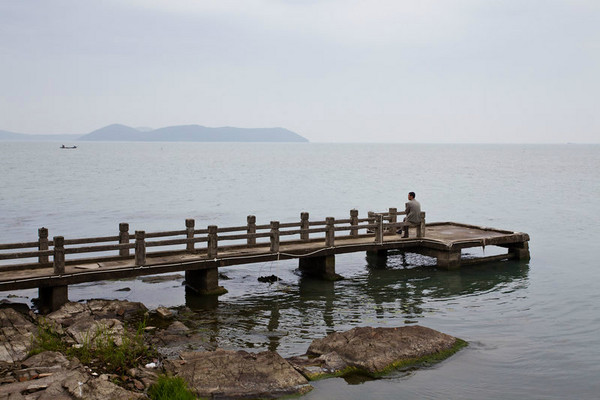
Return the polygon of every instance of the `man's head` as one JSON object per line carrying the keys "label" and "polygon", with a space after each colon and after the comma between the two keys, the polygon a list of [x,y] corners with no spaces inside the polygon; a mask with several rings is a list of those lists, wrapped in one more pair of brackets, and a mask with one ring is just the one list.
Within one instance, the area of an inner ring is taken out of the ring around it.
{"label": "man's head", "polygon": [[409,200],[413,200],[414,199],[416,195],[415,196],[415,192],[409,192],[408,194],[408,198]]}

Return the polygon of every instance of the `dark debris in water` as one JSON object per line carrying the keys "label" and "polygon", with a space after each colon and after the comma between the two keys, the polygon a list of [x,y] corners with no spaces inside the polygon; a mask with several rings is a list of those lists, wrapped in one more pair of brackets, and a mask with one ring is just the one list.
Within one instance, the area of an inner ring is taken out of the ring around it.
{"label": "dark debris in water", "polygon": [[271,276],[262,276],[258,277],[258,281],[260,282],[267,283],[273,283],[282,279],[274,275],[269,275]]}
{"label": "dark debris in water", "polygon": [[220,280],[229,280],[232,278],[230,278],[226,275],[222,273],[219,273],[218,276]]}

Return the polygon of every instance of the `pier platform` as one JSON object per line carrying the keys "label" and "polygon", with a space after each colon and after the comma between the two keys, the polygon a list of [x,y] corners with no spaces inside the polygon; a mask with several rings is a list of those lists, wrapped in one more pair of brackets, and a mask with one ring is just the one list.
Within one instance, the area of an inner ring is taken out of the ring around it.
{"label": "pier platform", "polygon": [[[46,228],[39,229],[37,242],[0,244],[0,292],[32,288],[39,288],[39,302],[50,311],[56,309],[68,300],[68,285],[112,279],[185,271],[187,286],[201,294],[219,294],[227,292],[218,282],[218,270],[229,266],[289,259],[299,259],[299,268],[303,273],[330,280],[340,279],[344,273],[335,269],[335,255],[354,252],[367,252],[382,256],[389,250],[398,249],[434,257],[438,268],[455,269],[468,264],[507,259],[529,260],[529,236],[525,233],[451,222],[425,223],[425,213],[422,213],[422,224],[415,226],[398,221],[398,216],[405,214],[391,207],[387,212],[380,213],[370,212],[367,218],[359,219],[357,210],[351,210],[349,219],[328,218],[323,221],[309,221],[307,213],[302,213],[300,222],[284,223],[273,221],[267,225],[257,225],[255,216],[248,216],[245,226],[219,228],[213,225],[205,229],[195,229],[195,220],[187,219],[186,230],[148,233],[139,230],[130,236],[128,223],[119,224],[119,236],[76,239],[66,239],[58,235],[49,241]],[[472,258],[463,257],[464,248],[498,246],[506,249],[506,253],[486,257]],[[409,232],[409,237],[401,237],[395,231],[401,227]],[[81,256],[86,253],[97,253],[93,258]],[[14,262],[34,258],[33,262]],[[22,251],[30,247],[38,248],[33,251]],[[146,251],[155,247],[158,251]]]}

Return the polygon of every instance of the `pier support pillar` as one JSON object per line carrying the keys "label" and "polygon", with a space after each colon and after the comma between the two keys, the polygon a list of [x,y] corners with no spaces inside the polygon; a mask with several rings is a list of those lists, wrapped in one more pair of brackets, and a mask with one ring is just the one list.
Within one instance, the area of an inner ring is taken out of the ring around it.
{"label": "pier support pillar", "polygon": [[369,251],[366,252],[366,256],[367,266],[370,268],[381,269],[385,269],[387,266],[387,258],[388,252],[384,249],[385,250]]}
{"label": "pier support pillar", "polygon": [[522,242],[520,243],[515,243],[515,244],[508,247],[508,253],[514,255],[514,259],[526,261],[530,260],[530,254],[528,244],[528,242]]}
{"label": "pier support pillar", "polygon": [[41,287],[38,290],[38,296],[39,300],[38,307],[39,311],[45,314],[45,313],[52,312],[57,310],[63,305],[68,302],[68,286],[64,285],[65,286]]}
{"label": "pier support pillar", "polygon": [[382,250],[367,251],[367,257],[374,257],[387,258],[388,252],[388,250],[386,249],[380,249]]}
{"label": "pier support pillar", "polygon": [[460,267],[461,255],[461,251],[459,250],[457,251],[441,251],[437,252],[436,256],[437,260],[437,267],[446,269],[450,270],[454,269],[458,269]]}
{"label": "pier support pillar", "polygon": [[189,270],[185,271],[185,285],[202,295],[219,295],[227,293],[226,289],[218,284],[218,268],[214,268],[195,270]]}
{"label": "pier support pillar", "polygon": [[330,280],[330,281],[343,279],[343,277],[335,273],[335,255],[329,255],[327,256],[299,258],[299,268],[302,273],[306,275],[320,278],[326,280]]}

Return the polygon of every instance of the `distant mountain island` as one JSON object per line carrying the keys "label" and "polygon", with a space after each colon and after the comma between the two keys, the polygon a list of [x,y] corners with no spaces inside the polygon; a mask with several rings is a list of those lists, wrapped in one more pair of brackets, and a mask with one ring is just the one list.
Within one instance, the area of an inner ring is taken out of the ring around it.
{"label": "distant mountain island", "polygon": [[173,142],[177,141],[192,142],[308,142],[308,140],[298,134],[284,128],[247,128],[221,127],[213,128],[197,125],[170,126],[157,129],[145,128],[134,128],[119,124],[113,124],[86,134],[74,135],[44,135],[40,134],[34,135],[17,133],[0,130],[0,140],[17,141],[134,141],[152,142],[156,141]]}

